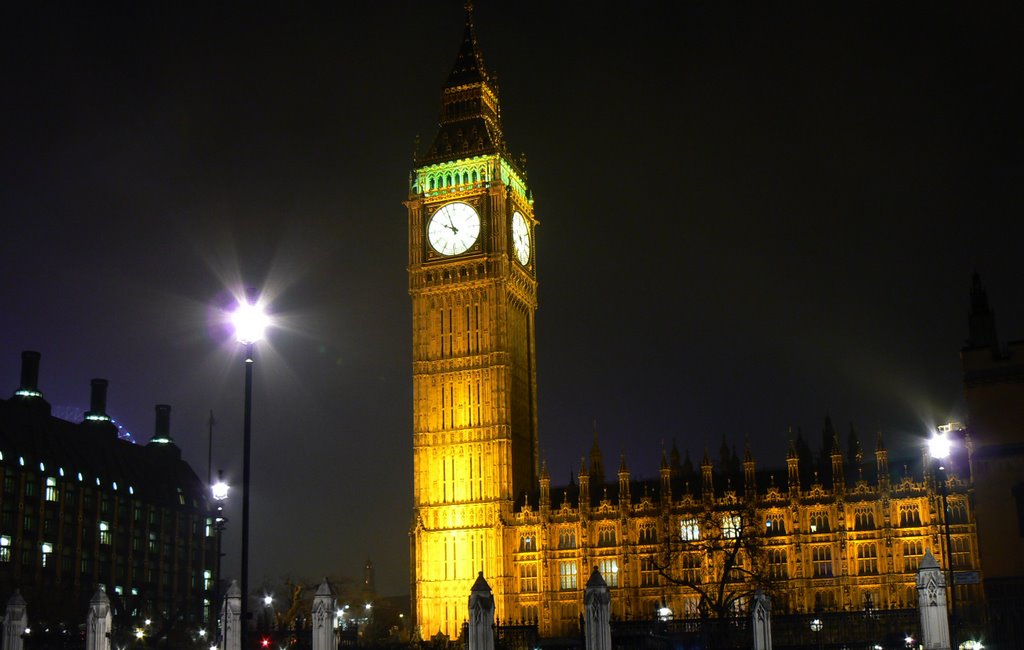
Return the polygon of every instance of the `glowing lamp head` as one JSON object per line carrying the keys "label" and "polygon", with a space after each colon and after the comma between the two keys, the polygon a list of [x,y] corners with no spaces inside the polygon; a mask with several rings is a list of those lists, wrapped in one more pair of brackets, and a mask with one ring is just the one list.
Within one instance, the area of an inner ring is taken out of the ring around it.
{"label": "glowing lamp head", "polygon": [[938,460],[943,460],[949,457],[951,449],[952,443],[949,439],[947,433],[936,433],[928,440],[929,453],[932,458]]}
{"label": "glowing lamp head", "polygon": [[254,301],[247,301],[239,304],[231,318],[232,324],[235,330],[235,335],[238,342],[245,344],[255,343],[263,339],[266,328],[269,326],[269,318],[258,303]]}
{"label": "glowing lamp head", "polygon": [[272,596],[268,595],[264,595],[263,602],[265,606],[269,606],[272,604],[273,600]]}
{"label": "glowing lamp head", "polygon": [[218,501],[223,501],[228,497],[229,485],[222,480],[220,480],[213,484],[211,488],[213,498]]}

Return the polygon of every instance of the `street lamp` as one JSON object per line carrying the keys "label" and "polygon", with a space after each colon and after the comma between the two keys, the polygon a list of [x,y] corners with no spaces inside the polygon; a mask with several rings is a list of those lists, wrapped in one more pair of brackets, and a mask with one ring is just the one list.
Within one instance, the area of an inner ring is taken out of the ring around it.
{"label": "street lamp", "polygon": [[[228,497],[229,486],[223,479],[223,473],[219,469],[217,482],[211,486],[212,496],[216,503],[216,513],[214,522],[216,537],[216,551],[215,574],[213,597],[214,612],[220,612],[219,589],[221,578],[222,534],[227,520],[224,514],[224,503]],[[218,638],[220,629],[220,616],[216,615],[217,622],[214,626],[214,637]]]}
{"label": "street lamp", "polygon": [[254,291],[250,289],[247,293],[246,300],[239,304],[232,317],[233,324],[237,341],[245,346],[245,389],[243,431],[242,539],[241,546],[241,617],[240,634],[241,648],[247,650],[248,624],[248,575],[249,553],[249,507],[250,487],[252,387],[255,343],[263,338],[265,330],[269,324],[269,319],[256,298]]}
{"label": "street lamp", "polygon": [[813,618],[810,623],[810,627],[811,631],[815,633],[816,642],[819,649],[822,647],[821,633],[824,626],[823,621],[819,618]]}
{"label": "street lamp", "polygon": [[929,454],[936,462],[941,489],[942,513],[946,550],[946,557],[947,571],[949,575],[948,588],[949,592],[950,614],[949,626],[951,647],[956,648],[956,608],[954,576],[948,502],[948,486],[946,472],[946,467],[950,459],[952,443],[946,432],[935,432],[928,442]]}

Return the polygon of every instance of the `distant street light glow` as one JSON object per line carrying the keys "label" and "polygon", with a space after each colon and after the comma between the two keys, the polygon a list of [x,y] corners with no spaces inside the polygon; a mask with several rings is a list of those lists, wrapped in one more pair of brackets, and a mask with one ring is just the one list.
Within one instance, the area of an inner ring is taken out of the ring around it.
{"label": "distant street light glow", "polygon": [[229,485],[222,480],[219,480],[212,485],[212,495],[215,500],[222,501],[228,497]]}

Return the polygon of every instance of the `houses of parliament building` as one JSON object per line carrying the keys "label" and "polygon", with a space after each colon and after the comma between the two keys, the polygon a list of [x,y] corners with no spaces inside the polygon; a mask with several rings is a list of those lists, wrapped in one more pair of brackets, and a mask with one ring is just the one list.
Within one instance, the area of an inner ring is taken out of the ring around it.
{"label": "houses of parliament building", "polygon": [[[792,434],[784,466],[774,473],[760,469],[748,450],[742,457],[725,444],[713,461],[707,452],[696,462],[672,449],[664,451],[658,480],[634,481],[624,458],[606,465],[596,444],[572,484],[555,488],[538,458],[534,317],[537,306],[536,232],[538,220],[523,163],[510,155],[503,134],[497,90],[486,70],[475,37],[471,7],[467,7],[463,42],[442,93],[439,131],[417,156],[408,184],[409,288],[412,302],[414,506],[411,534],[411,587],[416,629],[422,637],[460,634],[471,586],[481,571],[493,591],[498,619],[536,621],[542,636],[560,636],[576,632],[588,576],[596,566],[611,589],[613,616],[626,620],[742,611],[754,586],[768,590],[776,612],[841,611],[916,607],[915,571],[927,551],[957,572],[957,600],[963,608],[981,598],[978,546],[973,509],[969,436],[959,433],[962,453],[942,473],[925,457],[909,466],[892,463],[880,434],[862,443],[853,431],[841,436],[826,420],[820,453],[812,453],[803,436]],[[948,500],[947,518],[943,518],[943,484]]]}

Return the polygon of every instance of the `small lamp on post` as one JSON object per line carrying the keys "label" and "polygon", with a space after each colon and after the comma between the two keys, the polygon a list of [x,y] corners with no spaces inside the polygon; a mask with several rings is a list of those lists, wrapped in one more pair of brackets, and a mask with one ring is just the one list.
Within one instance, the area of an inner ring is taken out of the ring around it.
{"label": "small lamp on post", "polygon": [[241,549],[241,583],[240,632],[241,648],[248,650],[248,612],[249,516],[249,510],[251,459],[251,430],[252,390],[255,344],[263,338],[265,330],[269,324],[269,320],[258,301],[254,291],[250,289],[247,293],[246,300],[239,304],[232,317],[237,341],[245,346],[245,380],[243,434],[242,534]]}
{"label": "small lamp on post", "polygon": [[[218,481],[211,486],[212,497],[216,504],[216,511],[214,523],[216,536],[216,550],[215,573],[213,597],[213,604],[215,612],[220,612],[219,591],[221,579],[222,537],[225,524],[227,520],[224,514],[224,504],[229,494],[229,486],[223,479],[223,472],[218,470]],[[217,621],[214,625],[214,640],[218,639],[221,628],[219,615],[215,615]]]}
{"label": "small lamp on post", "polygon": [[940,485],[946,554],[947,571],[949,575],[948,583],[950,610],[950,618],[949,627],[951,647],[956,648],[956,619],[955,580],[952,558],[952,551],[948,501],[947,465],[949,465],[952,443],[946,432],[937,432],[928,440],[929,456],[936,462],[937,478]]}
{"label": "small lamp on post", "polygon": [[819,650],[822,646],[821,633],[824,627],[822,619],[817,617],[812,619],[810,623],[810,627],[811,631],[815,634],[816,643]]}

